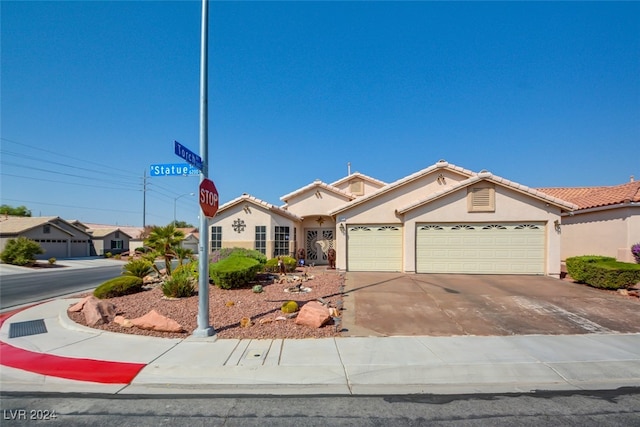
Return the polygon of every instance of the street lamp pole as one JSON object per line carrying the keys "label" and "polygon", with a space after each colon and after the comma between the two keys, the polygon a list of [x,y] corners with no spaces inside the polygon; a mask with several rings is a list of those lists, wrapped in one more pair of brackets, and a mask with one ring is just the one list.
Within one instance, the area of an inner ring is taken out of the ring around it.
{"label": "street lamp pole", "polygon": [[180,198],[188,195],[193,196],[196,194],[192,192],[188,193],[186,193],[174,198],[174,208],[173,223],[175,227],[176,221],[176,210],[177,200],[180,199]]}

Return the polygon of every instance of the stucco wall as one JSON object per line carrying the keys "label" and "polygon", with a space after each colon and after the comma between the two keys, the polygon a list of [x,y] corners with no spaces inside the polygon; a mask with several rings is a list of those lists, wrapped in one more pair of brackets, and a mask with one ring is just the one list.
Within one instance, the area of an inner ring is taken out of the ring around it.
{"label": "stucco wall", "polygon": [[[417,199],[419,189],[413,184],[406,195],[388,195],[375,199],[375,206],[368,206],[371,202],[337,215],[339,219],[346,218],[344,226],[356,224],[403,224],[403,268],[405,272],[415,272],[416,223],[446,222],[540,222],[545,224],[546,244],[546,274],[556,276],[560,275],[560,234],[555,230],[554,221],[560,220],[560,209],[542,201],[498,185],[495,186],[495,212],[469,212],[467,204],[467,192],[465,188],[408,212],[404,216],[395,214],[395,210]],[[337,240],[337,268],[346,270],[346,252],[347,248],[346,235],[338,225],[336,234]],[[430,187],[420,193],[430,193],[434,183],[429,183]]]}
{"label": "stucco wall", "polygon": [[317,187],[294,197],[287,201],[287,210],[296,215],[302,217],[306,217],[312,215],[322,215],[334,209],[347,203],[349,199],[333,192],[328,191],[321,187]]}
{"label": "stucco wall", "polygon": [[[255,249],[255,226],[266,226],[266,239],[267,251],[266,255],[269,259],[273,257],[273,246],[275,227],[278,226],[289,227],[290,231],[290,235],[289,252],[293,252],[294,244],[294,233],[295,224],[293,220],[274,214],[262,207],[252,204],[239,204],[238,206],[230,208],[221,214],[216,215],[215,222],[210,226],[222,226],[222,247],[241,247],[249,249]],[[238,220],[243,221],[245,226],[243,231],[239,232],[235,231],[233,227],[233,223]],[[209,237],[212,231],[209,229]],[[246,205],[249,209],[244,209]]]}
{"label": "stucco wall", "polygon": [[634,244],[640,242],[640,207],[619,207],[619,208],[567,215],[562,218],[562,249],[561,254],[562,260],[573,256],[588,255],[599,255],[615,257],[620,261],[635,262],[629,248]]}

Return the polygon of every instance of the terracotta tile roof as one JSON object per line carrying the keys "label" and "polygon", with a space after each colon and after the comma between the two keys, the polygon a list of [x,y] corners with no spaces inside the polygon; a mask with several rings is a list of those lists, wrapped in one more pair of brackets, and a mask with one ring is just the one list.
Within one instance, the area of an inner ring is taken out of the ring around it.
{"label": "terracotta tile roof", "polygon": [[279,198],[286,203],[290,199],[295,196],[302,194],[312,189],[317,188],[322,188],[328,191],[342,196],[348,200],[352,200],[355,199],[355,196],[347,192],[341,190],[337,188],[332,185],[324,183],[320,180],[315,180],[315,181],[295,191]]}
{"label": "terracotta tile roof", "polygon": [[248,202],[285,217],[287,217],[296,221],[300,221],[303,219],[298,216],[280,207],[275,206],[269,203],[248,194],[244,193],[244,194],[220,206],[217,213],[223,212],[239,204],[244,202]]}
{"label": "terracotta tile roof", "polygon": [[51,222],[59,217],[28,217],[2,216],[0,219],[0,233],[9,235],[14,234],[19,234],[45,224],[51,224],[55,226],[56,225]]}
{"label": "terracotta tile roof", "polygon": [[443,196],[454,192],[462,188],[467,187],[477,182],[485,180],[504,186],[546,202],[557,206],[565,210],[575,210],[577,206],[559,198],[532,188],[528,187],[492,174],[489,172],[480,172],[474,176],[431,194],[422,199],[416,201],[398,209],[397,212],[403,214],[411,210],[428,203]]}
{"label": "terracotta tile roof", "polygon": [[386,185],[368,195],[359,198],[354,201],[345,204],[329,212],[332,216],[333,215],[369,200],[394,189],[428,174],[435,170],[442,169],[447,169],[469,177],[476,175],[473,171],[460,167],[443,160],[439,160],[437,163],[419,171],[400,179]]}
{"label": "terracotta tile roof", "polygon": [[577,205],[579,209],[586,209],[590,208],[614,205],[632,202],[640,202],[640,181],[634,181],[623,184],[614,186],[584,187],[568,188],[540,188],[537,190],[550,195],[573,203]]}
{"label": "terracotta tile roof", "polygon": [[109,228],[114,229],[118,229],[123,232],[129,236],[133,239],[139,239],[141,234],[144,229],[143,227],[125,226],[113,225],[107,224],[87,223],[83,223],[88,229],[88,231],[99,229],[105,229]]}
{"label": "terracotta tile roof", "polygon": [[127,233],[119,228],[92,228],[94,229],[89,229],[89,231],[92,235],[94,237],[98,238],[102,238],[107,236],[118,231],[122,232],[124,234],[130,238],[133,238]]}
{"label": "terracotta tile roof", "polygon": [[387,184],[387,183],[366,175],[359,172],[355,172],[350,175],[344,177],[330,184],[331,186],[335,186],[336,187],[341,184],[354,178],[361,178],[365,180],[380,186],[383,186]]}

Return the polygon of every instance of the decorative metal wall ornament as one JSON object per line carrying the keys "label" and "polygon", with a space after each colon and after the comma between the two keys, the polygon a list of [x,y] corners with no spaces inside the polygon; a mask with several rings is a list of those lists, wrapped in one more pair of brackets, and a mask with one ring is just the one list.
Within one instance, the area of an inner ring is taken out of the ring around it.
{"label": "decorative metal wall ornament", "polygon": [[325,221],[322,217],[318,217],[316,220],[316,222],[320,225],[318,226],[322,226],[322,225]]}
{"label": "decorative metal wall ornament", "polygon": [[243,232],[246,226],[245,222],[241,219],[239,218],[235,220],[234,219],[233,225],[232,225],[235,232],[239,233]]}

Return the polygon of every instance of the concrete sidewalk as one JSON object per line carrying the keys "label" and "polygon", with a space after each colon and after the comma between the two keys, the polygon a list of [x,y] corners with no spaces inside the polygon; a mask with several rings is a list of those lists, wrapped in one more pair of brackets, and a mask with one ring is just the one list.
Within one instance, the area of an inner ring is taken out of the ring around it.
{"label": "concrete sidewalk", "polygon": [[[117,394],[396,394],[427,393],[431,394],[528,392],[538,390],[614,389],[627,386],[640,386],[640,334],[587,334],[583,335],[482,337],[476,336],[442,337],[361,337],[291,340],[242,340],[206,338],[166,339],[111,333],[78,326],[67,317],[66,309],[78,299],[61,299],[31,307],[7,317],[1,327],[0,380],[3,391],[108,393]],[[9,339],[10,324],[43,319],[47,332]],[[120,367],[135,368],[130,380],[104,381],[110,372],[122,374]]]}

